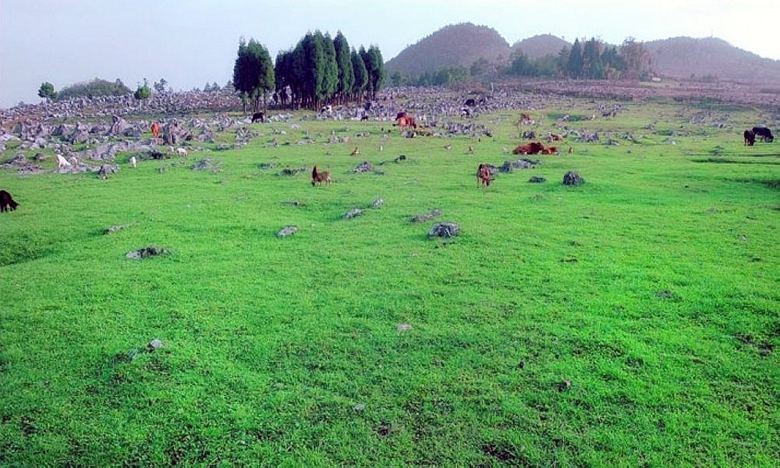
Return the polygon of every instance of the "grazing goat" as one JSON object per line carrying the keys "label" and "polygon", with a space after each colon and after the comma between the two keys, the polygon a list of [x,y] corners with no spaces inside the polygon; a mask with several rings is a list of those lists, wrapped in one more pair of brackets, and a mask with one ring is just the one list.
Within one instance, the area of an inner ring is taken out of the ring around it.
{"label": "grazing goat", "polygon": [[129,160],[129,165],[130,163],[131,167],[136,168],[137,166],[137,161],[135,156],[132,156]]}

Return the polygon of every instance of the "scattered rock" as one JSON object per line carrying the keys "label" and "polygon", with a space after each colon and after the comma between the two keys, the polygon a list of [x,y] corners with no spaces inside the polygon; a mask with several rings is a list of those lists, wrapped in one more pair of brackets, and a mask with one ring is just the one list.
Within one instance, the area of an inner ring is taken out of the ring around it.
{"label": "scattered rock", "polygon": [[163,347],[163,342],[159,339],[154,339],[149,342],[147,346],[147,351],[152,352]]}
{"label": "scattered rock", "polygon": [[298,228],[297,227],[293,225],[289,225],[280,230],[277,234],[277,237],[282,238],[295,234],[298,230]]}
{"label": "scattered rock", "polygon": [[400,323],[402,324],[398,324],[397,329],[398,332],[401,333],[409,331],[412,329],[412,325],[407,323]]}
{"label": "scattered rock", "polygon": [[429,238],[438,237],[448,238],[453,237],[459,235],[460,229],[458,224],[450,222],[446,222],[442,223],[439,223],[433,226],[428,235]]}
{"label": "scattered rock", "polygon": [[128,252],[126,256],[130,259],[141,259],[156,256],[166,255],[168,253],[167,249],[161,247],[153,246],[149,246],[134,251]]}
{"label": "scattered rock", "polygon": [[542,183],[546,182],[546,178],[539,176],[531,176],[533,177],[529,178],[529,183]]}
{"label": "scattered rock", "polygon": [[278,175],[283,176],[294,176],[301,173],[307,172],[309,170],[306,168],[296,168],[284,167],[278,174]]}
{"label": "scattered rock", "polygon": [[345,219],[351,219],[362,215],[364,211],[358,208],[353,208],[344,214],[343,217]]}
{"label": "scattered rock", "polygon": [[376,209],[377,209],[383,206],[384,202],[385,201],[381,198],[377,198],[379,199],[375,199],[371,204],[371,208]]}
{"label": "scattered rock", "polygon": [[373,165],[368,161],[364,161],[354,168],[353,172],[358,173],[364,173],[373,171]]}
{"label": "scattered rock", "polygon": [[109,235],[120,231],[130,226],[128,225],[113,225],[109,227],[104,229],[103,233],[105,234],[103,235]]}
{"label": "scattered rock", "polygon": [[394,159],[394,162],[399,163],[399,162],[407,160],[407,159],[406,155],[400,155]]}
{"label": "scattered rock", "polygon": [[563,380],[563,381],[557,384],[556,385],[557,388],[559,392],[564,392],[569,390],[572,386],[572,382],[569,380]]}
{"label": "scattered rock", "polygon": [[353,407],[354,411],[359,412],[359,413],[364,411],[365,409],[365,404],[359,403],[361,404],[355,404]]}
{"label": "scattered rock", "polygon": [[213,172],[218,172],[220,169],[217,163],[207,158],[197,161],[191,168],[198,171],[207,170]]}
{"label": "scattered rock", "polygon": [[580,176],[580,174],[574,171],[569,171],[564,175],[563,180],[563,185],[575,186],[584,184],[585,180]]}
{"label": "scattered rock", "polygon": [[102,164],[99,169],[97,173],[100,178],[104,179],[108,179],[109,174],[113,174],[119,172],[119,167],[116,165],[106,164]]}
{"label": "scattered rock", "polygon": [[434,218],[442,215],[442,211],[439,209],[435,209],[427,213],[424,213],[415,215],[411,218],[411,222],[415,223],[419,223],[428,221]]}

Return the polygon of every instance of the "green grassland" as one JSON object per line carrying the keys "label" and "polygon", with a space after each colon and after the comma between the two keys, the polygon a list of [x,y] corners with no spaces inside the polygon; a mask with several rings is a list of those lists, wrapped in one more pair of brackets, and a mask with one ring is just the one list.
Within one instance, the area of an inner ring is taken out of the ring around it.
{"label": "green grassland", "polygon": [[[126,166],[106,181],[87,174],[23,176],[0,171],[0,188],[8,189],[22,206],[0,218],[0,465],[210,464],[363,465],[433,464],[634,465],[777,465],[778,437],[780,302],[780,143],[743,147],[740,132],[754,123],[757,110],[728,108],[729,128],[688,123],[695,109],[662,102],[632,104],[615,119],[571,122],[571,128],[631,132],[639,143],[618,139],[619,146],[571,143],[575,153],[543,157],[540,168],[499,175],[489,189],[478,189],[474,174],[479,162],[499,164],[513,156],[502,151],[519,143],[514,111],[480,117],[495,130],[495,138],[403,138],[386,123],[302,121],[300,131],[279,123],[252,126],[263,134],[242,149],[196,153],[185,160],[143,161],[136,170]],[[333,186],[312,188],[307,175],[277,176],[283,166],[310,168],[314,163],[333,172]],[[447,241],[425,237],[433,222],[459,222],[463,234]],[[133,261],[125,253],[149,245],[166,246],[170,255]],[[385,206],[348,221],[340,217],[352,207],[366,208],[377,197]],[[220,162],[221,172],[192,171],[191,164],[204,156]],[[560,184],[566,170],[578,170],[588,182],[576,188]],[[409,217],[438,207],[444,214],[436,220],[414,225]],[[584,100],[575,109],[550,108],[536,114],[590,114]],[[375,163],[378,173],[354,174],[350,170],[364,159]],[[275,233],[289,223],[299,227],[297,234],[280,240]],[[155,352],[135,352],[156,337],[165,345]],[[352,138],[348,144],[326,144],[331,133]],[[131,226],[106,236],[102,229],[117,223]],[[527,183],[532,174],[548,178],[545,184]],[[318,143],[296,145],[306,132]],[[542,129],[553,130],[549,116]],[[362,155],[348,156],[357,145]]]}

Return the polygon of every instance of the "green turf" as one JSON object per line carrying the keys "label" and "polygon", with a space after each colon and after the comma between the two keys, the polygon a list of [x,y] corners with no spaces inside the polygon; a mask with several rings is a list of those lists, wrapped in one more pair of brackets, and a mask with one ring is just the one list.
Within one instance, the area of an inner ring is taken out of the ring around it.
{"label": "green turf", "polygon": [[[0,465],[210,464],[365,465],[431,464],[634,465],[775,465],[778,457],[778,357],[780,294],[779,218],[780,142],[743,148],[739,132],[753,122],[757,110],[731,110],[728,130],[688,122],[697,109],[659,102],[631,105],[615,119],[568,123],[573,128],[631,131],[639,144],[575,144],[573,155],[544,156],[541,168],[499,175],[489,190],[476,187],[476,164],[511,159],[501,151],[518,143],[515,111],[481,118],[496,130],[495,139],[380,137],[383,124],[302,122],[300,131],[283,124],[254,125],[263,135],[241,150],[197,153],[185,160],[143,162],[104,181],[90,175],[22,176],[0,171],[0,187],[11,191],[21,207],[0,217]],[[462,236],[445,242],[425,238],[433,222],[412,224],[408,217],[435,208],[462,227]],[[289,177],[275,175],[283,167],[316,165],[333,172],[334,185],[312,189],[307,174]],[[135,261],[124,257],[128,251],[149,245],[170,248],[169,256]],[[377,166],[383,174],[351,174],[358,162],[391,160],[403,153],[409,160]],[[340,219],[349,208],[366,206],[380,196],[386,205],[352,220]],[[576,108],[549,108],[535,115],[591,114],[586,101],[577,101]],[[192,171],[189,165],[205,156],[221,162],[221,173]],[[560,179],[572,168],[588,181],[581,187],[564,187]],[[296,235],[278,240],[275,233],[289,223],[300,227]],[[152,353],[137,351],[156,337],[165,347]],[[325,144],[333,131],[352,140],[345,144]],[[104,236],[102,229],[115,224],[131,224],[119,233]],[[318,144],[296,145],[306,131]],[[532,174],[547,177],[545,184],[527,183]],[[267,146],[273,138],[291,145]],[[357,145],[362,155],[348,156]],[[554,129],[548,116],[543,129]]]}

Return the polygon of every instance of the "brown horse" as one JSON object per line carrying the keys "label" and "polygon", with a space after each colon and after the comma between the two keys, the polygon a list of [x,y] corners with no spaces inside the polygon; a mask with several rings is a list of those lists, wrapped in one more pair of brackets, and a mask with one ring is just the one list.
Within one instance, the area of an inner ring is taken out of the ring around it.
{"label": "brown horse", "polygon": [[154,138],[159,138],[161,129],[159,123],[155,121],[151,125],[151,131]]}
{"label": "brown horse", "polygon": [[329,171],[318,172],[316,164],[312,171],[312,186],[318,185],[324,183],[328,186],[331,182],[331,176]]}

